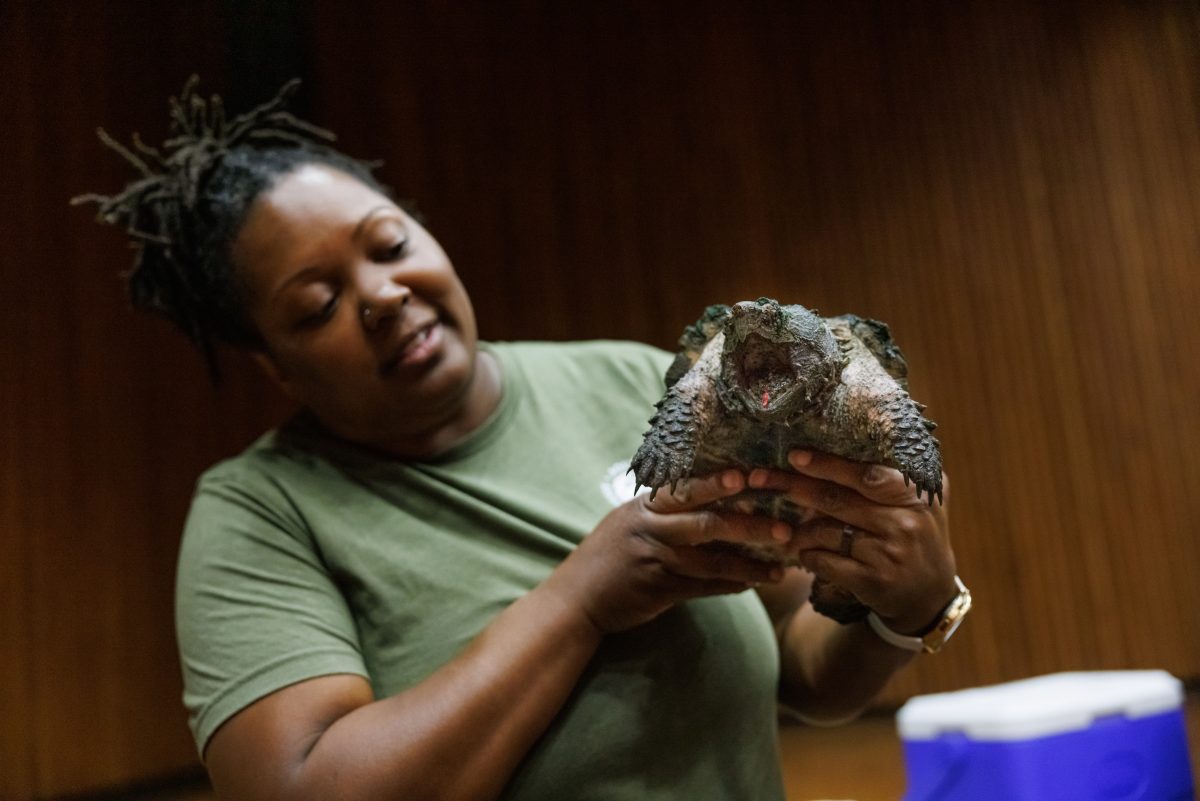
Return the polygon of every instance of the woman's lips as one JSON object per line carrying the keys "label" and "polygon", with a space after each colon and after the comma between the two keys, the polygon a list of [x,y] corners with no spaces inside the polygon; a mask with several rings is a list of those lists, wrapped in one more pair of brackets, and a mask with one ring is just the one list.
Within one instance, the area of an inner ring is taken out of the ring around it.
{"label": "woman's lips", "polygon": [[392,374],[398,371],[406,370],[423,365],[430,361],[440,349],[443,338],[443,327],[440,322],[435,321],[421,328],[409,337],[397,354],[384,363],[382,371],[385,374]]}

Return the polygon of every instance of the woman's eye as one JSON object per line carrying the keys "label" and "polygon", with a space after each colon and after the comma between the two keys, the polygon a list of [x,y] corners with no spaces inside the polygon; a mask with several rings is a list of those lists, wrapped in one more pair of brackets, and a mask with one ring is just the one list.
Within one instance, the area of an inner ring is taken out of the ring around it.
{"label": "woman's eye", "polygon": [[298,322],[297,328],[308,329],[316,327],[327,321],[333,314],[336,309],[339,298],[335,295],[328,300],[319,310],[303,317]]}
{"label": "woman's eye", "polygon": [[405,238],[388,247],[382,254],[382,261],[389,262],[396,261],[407,255],[409,250],[409,240]]}

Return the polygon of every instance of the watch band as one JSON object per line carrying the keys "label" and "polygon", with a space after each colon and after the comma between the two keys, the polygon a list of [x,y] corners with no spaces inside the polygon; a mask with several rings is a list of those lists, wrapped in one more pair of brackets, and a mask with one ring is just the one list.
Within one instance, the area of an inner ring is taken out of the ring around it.
{"label": "watch band", "polygon": [[921,636],[904,635],[890,629],[874,611],[870,612],[867,619],[872,630],[884,641],[898,648],[914,652],[937,653],[955,632],[972,605],[972,599],[969,591],[957,575],[954,579],[958,589],[958,593],[943,610],[939,617],[929,630]]}

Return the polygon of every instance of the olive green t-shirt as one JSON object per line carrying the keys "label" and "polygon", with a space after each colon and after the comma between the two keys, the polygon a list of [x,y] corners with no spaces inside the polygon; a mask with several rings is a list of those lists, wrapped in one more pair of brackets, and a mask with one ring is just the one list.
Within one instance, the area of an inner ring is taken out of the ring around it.
{"label": "olive green t-shirt", "polygon": [[[498,613],[545,578],[612,507],[633,496],[633,479],[625,472],[662,390],[669,353],[633,343],[495,343],[485,346],[502,365],[504,395],[490,421],[453,449],[431,460],[405,464],[332,439],[302,418],[262,438],[245,452],[210,469],[199,481],[181,548],[177,589],[177,623],[190,723],[201,754],[215,730],[240,709],[290,683],[339,672],[368,678],[377,698],[399,693],[423,680],[463,649]],[[783,799],[776,740],[777,647],[770,621],[754,592],[690,601],[633,630],[606,637],[569,700],[514,774],[503,798],[554,801],[565,799]]]}

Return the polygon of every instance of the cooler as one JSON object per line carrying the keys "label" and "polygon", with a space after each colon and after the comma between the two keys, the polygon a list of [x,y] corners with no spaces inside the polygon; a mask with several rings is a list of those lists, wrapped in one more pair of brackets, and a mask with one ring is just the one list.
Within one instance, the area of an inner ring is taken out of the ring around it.
{"label": "cooler", "polygon": [[1183,688],[1179,681],[1164,671],[1063,672],[1004,684],[913,698],[898,711],[897,722],[904,749],[908,786],[904,801],[1193,801],[1193,787],[1183,715]]}

